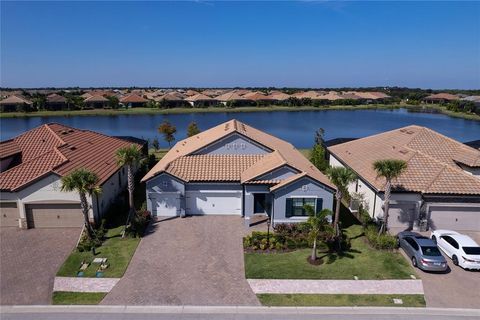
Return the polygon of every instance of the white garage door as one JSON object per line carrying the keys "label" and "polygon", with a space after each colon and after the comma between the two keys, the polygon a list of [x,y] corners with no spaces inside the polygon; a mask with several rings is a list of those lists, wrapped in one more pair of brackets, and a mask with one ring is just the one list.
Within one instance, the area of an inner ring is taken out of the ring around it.
{"label": "white garage door", "polygon": [[241,215],[242,201],[242,196],[241,192],[209,192],[187,191],[186,194],[186,213],[192,215],[206,215],[210,214],[215,215]]}
{"label": "white garage door", "polygon": [[159,216],[178,216],[180,211],[180,194],[176,193],[168,193],[164,192],[166,193],[151,194],[152,204],[152,215]]}
{"label": "white garage door", "polygon": [[431,229],[448,229],[456,231],[480,231],[480,207],[473,208],[459,207],[430,207],[430,218],[429,225]]}

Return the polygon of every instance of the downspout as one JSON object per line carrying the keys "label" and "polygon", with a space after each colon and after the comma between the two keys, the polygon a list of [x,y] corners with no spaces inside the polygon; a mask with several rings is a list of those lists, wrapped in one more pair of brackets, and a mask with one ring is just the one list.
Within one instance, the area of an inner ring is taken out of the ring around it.
{"label": "downspout", "polygon": [[374,198],[373,213],[373,217],[371,218],[375,218],[376,207],[376,203],[377,193],[376,192]]}
{"label": "downspout", "polygon": [[274,211],[275,196],[273,192],[272,194],[272,196],[273,200],[272,198],[271,211],[271,221],[272,227],[275,227],[275,222],[274,215],[275,209]]}
{"label": "downspout", "polygon": [[[97,215],[98,217],[100,213],[99,209],[99,205],[98,194],[95,194],[96,202]],[[94,217],[95,220],[95,214],[93,215]]]}
{"label": "downspout", "polygon": [[246,189],[244,183],[242,186],[243,191],[242,194],[242,217],[245,217],[245,193]]}

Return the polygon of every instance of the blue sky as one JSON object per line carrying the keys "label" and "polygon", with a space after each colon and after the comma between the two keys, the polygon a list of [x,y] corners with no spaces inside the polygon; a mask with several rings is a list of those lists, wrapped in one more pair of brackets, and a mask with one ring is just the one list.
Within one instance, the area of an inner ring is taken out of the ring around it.
{"label": "blue sky", "polygon": [[335,2],[313,1],[291,2],[38,2],[5,2],[1,1],[1,85],[13,87],[62,86],[195,86],[203,87],[250,86],[329,87],[354,86],[402,86],[432,88],[480,88],[480,2]]}

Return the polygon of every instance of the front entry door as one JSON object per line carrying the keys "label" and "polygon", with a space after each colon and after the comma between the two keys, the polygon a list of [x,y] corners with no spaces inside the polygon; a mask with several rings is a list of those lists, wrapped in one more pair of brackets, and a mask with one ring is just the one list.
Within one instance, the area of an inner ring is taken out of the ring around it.
{"label": "front entry door", "polygon": [[257,214],[265,214],[270,215],[270,204],[271,202],[270,195],[266,193],[256,193],[258,194],[254,194],[254,213]]}

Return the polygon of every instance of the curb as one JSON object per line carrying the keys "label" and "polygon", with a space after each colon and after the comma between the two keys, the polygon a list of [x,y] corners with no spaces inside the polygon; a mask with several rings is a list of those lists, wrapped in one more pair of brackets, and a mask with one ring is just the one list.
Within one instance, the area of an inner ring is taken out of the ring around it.
{"label": "curb", "polygon": [[480,316],[480,309],[427,308],[385,307],[267,307],[245,306],[94,306],[88,305],[84,306],[78,305],[62,306],[58,306],[36,305],[38,306],[0,306],[0,314],[17,313],[105,313],[122,313],[143,314],[147,313],[156,314],[232,314],[316,314],[320,315],[353,314],[374,314],[381,315],[385,314],[408,315],[421,315],[423,314],[444,316],[448,315],[465,316]]}

